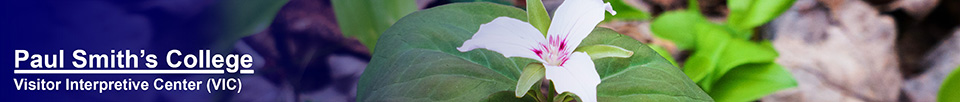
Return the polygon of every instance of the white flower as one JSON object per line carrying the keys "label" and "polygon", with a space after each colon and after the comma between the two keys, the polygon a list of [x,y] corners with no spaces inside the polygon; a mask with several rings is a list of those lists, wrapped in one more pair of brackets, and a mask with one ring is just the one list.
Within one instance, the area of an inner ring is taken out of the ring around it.
{"label": "white flower", "polygon": [[590,34],[598,23],[604,19],[604,9],[612,13],[610,14],[616,14],[609,5],[609,3],[605,4],[600,0],[565,0],[558,8],[554,15],[546,38],[537,29],[527,22],[507,17],[499,17],[488,23],[481,25],[478,32],[470,39],[465,41],[461,47],[457,48],[459,51],[464,52],[479,48],[491,50],[500,53],[506,57],[520,57],[534,59],[543,63],[546,69],[545,77],[553,81],[557,93],[570,92],[575,94],[581,98],[584,102],[592,102],[596,101],[596,87],[601,81],[599,76],[590,57],[585,52],[574,52],[582,40]]}

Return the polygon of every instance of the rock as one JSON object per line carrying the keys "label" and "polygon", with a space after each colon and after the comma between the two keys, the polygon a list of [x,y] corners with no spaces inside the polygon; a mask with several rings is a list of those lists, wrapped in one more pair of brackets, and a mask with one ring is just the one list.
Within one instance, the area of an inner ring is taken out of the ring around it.
{"label": "rock", "polygon": [[894,11],[890,13],[897,21],[898,27],[897,45],[898,55],[901,62],[901,71],[906,78],[909,79],[917,76],[930,68],[928,63],[924,62],[926,56],[935,49],[935,47],[947,38],[953,33],[956,26],[960,23],[960,19],[958,19],[960,12],[953,12],[949,10],[950,6],[957,6],[959,2],[950,0],[952,1],[943,1],[928,15],[924,18],[916,18],[909,11],[903,10]]}
{"label": "rock", "polygon": [[798,0],[792,8],[768,25],[765,32],[773,32],[774,36],[773,44],[781,56],[776,62],[790,70],[798,83],[798,87],[778,92],[761,100],[766,101],[897,101],[900,91],[902,76],[899,71],[897,55],[894,49],[894,43],[896,39],[896,25],[894,20],[891,16],[882,15],[875,9],[865,2],[857,0],[835,1],[831,3],[823,3],[818,0]]}
{"label": "rock", "polygon": [[954,30],[951,36],[938,45],[926,56],[922,62],[928,67],[927,71],[915,77],[906,80],[902,89],[906,95],[911,101],[920,102],[931,102],[936,101],[936,97],[942,83],[946,76],[960,65],[960,27]]}

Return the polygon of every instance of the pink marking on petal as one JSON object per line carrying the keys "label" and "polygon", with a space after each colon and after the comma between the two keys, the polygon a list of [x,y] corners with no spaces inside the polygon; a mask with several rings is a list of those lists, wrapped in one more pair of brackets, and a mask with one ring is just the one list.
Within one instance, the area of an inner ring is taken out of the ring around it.
{"label": "pink marking on petal", "polygon": [[567,47],[567,40],[565,37],[557,36],[550,36],[548,37],[547,38],[547,42],[542,43],[540,44],[541,46],[535,50],[533,50],[540,58],[544,60],[547,65],[562,66],[569,58],[572,53],[571,49]]}
{"label": "pink marking on petal", "polygon": [[538,54],[536,55],[542,59],[543,58],[542,55],[543,51],[538,49],[530,49],[536,54]]}

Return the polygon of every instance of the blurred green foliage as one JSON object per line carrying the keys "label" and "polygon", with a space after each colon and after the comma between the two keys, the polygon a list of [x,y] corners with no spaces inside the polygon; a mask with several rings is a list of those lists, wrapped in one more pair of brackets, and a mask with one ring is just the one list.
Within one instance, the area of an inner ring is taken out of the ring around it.
{"label": "blurred green foliage", "polygon": [[960,101],[960,71],[960,67],[959,67],[952,72],[944,79],[939,91],[938,94],[937,98],[938,102],[956,102]]}
{"label": "blurred green foliage", "polygon": [[270,25],[276,15],[282,7],[284,5],[289,1],[287,0],[253,0],[247,1],[227,0],[219,5],[224,17],[223,21],[224,25],[222,29],[224,34],[220,35],[221,40],[216,41],[213,46],[216,51],[231,51],[227,49],[232,48],[234,43],[241,38],[263,31]]}
{"label": "blurred green foliage", "polygon": [[774,62],[778,54],[769,41],[753,41],[749,39],[754,35],[753,29],[770,21],[788,9],[793,4],[794,0],[727,0],[730,12],[726,23],[719,24],[711,22],[700,13],[696,0],[688,0],[690,4],[686,10],[668,11],[655,18],[651,24],[651,31],[658,37],[672,41],[682,50],[691,50],[693,54],[684,62],[683,71],[716,101],[725,102],[737,102],[752,101],[782,89],[796,87],[797,83],[786,69]]}
{"label": "blurred green foliage", "polygon": [[648,20],[651,18],[651,14],[647,12],[643,11],[638,8],[633,6],[622,0],[604,0],[610,3],[613,8],[613,10],[617,12],[617,15],[613,15],[609,13],[605,14],[605,22],[608,21],[616,20],[631,21]]}
{"label": "blurred green foliage", "polygon": [[370,51],[373,51],[377,40],[383,32],[402,17],[408,14],[418,10],[418,7],[415,0],[331,0],[334,9],[337,21],[343,35],[347,37],[356,37],[363,45],[367,46]]}
{"label": "blurred green foliage", "polygon": [[[384,31],[400,19],[406,15],[419,10],[416,0],[332,0],[332,2],[337,21],[343,35],[347,37],[354,37],[367,47],[372,53],[380,36]],[[452,2],[490,2],[508,5],[513,5],[509,0],[446,0]]]}

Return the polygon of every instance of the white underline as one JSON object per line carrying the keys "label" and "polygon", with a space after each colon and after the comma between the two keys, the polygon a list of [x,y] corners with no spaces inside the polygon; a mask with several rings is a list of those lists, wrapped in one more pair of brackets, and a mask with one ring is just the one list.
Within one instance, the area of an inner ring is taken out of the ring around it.
{"label": "white underline", "polygon": [[[206,69],[202,70],[14,70],[14,74],[225,74],[227,70],[221,69]],[[254,70],[239,70],[239,74],[254,74]]]}

